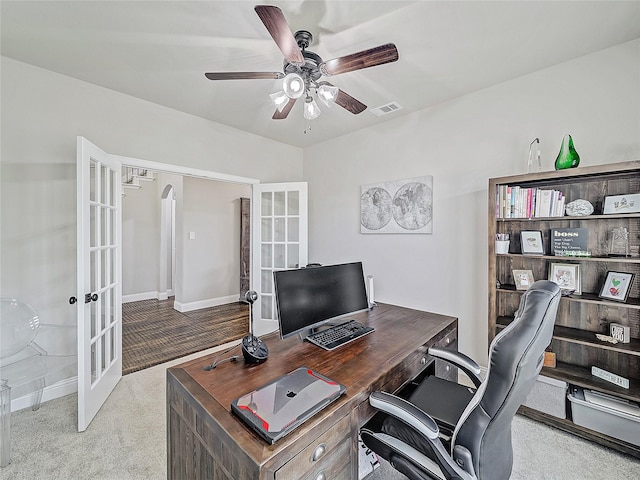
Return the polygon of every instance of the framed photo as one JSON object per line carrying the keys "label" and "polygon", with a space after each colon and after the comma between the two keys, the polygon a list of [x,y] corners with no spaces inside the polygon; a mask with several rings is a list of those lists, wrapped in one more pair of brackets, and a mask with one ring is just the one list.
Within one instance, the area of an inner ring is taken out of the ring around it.
{"label": "framed photo", "polygon": [[521,254],[529,254],[542,255],[544,254],[544,250],[541,231],[521,231]]}
{"label": "framed photo", "polygon": [[640,213],[640,193],[633,194],[610,196],[606,196],[604,200],[603,214],[615,214],[636,213]]}
{"label": "framed photo", "polygon": [[558,284],[560,288],[566,291],[573,291],[573,293],[580,295],[581,293],[580,265],[576,264],[556,263],[551,263],[549,269],[549,275],[548,280]]}
{"label": "framed photo", "polygon": [[634,277],[634,273],[608,271],[605,280],[599,295],[600,298],[623,302],[626,302],[628,297],[632,282]]}
{"label": "framed photo", "polygon": [[512,271],[516,288],[516,290],[526,290],[534,283],[534,278],[531,270],[514,270]]}

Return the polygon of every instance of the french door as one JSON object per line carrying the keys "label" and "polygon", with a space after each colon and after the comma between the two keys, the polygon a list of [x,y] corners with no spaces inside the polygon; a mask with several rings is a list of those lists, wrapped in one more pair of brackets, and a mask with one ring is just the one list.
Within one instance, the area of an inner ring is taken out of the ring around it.
{"label": "french door", "polygon": [[295,183],[257,184],[253,186],[251,215],[252,213],[252,249],[251,288],[257,292],[259,296],[253,307],[254,325],[254,333],[261,336],[278,328],[273,276],[274,271],[307,266],[308,258],[308,199],[306,182],[293,182]]}
{"label": "french door", "polygon": [[249,184],[253,184],[252,207],[252,255],[251,278],[252,288],[258,292],[260,299],[254,305],[255,334],[260,335],[277,329],[277,316],[273,286],[273,271],[306,266],[308,256],[307,183],[258,184],[256,180],[191,169],[179,169],[173,166],[108,154],[84,138],[78,136],[77,153],[77,292],[78,306],[77,331],[78,353],[78,431],[85,430],[122,376],[121,255],[122,248],[121,229],[121,167],[123,163],[168,172]]}
{"label": "french door", "polygon": [[77,150],[77,296],[78,303],[77,316],[78,372],[78,431],[85,430],[122,376],[121,259],[121,163],[117,158],[106,153],[82,137],[78,137]]}

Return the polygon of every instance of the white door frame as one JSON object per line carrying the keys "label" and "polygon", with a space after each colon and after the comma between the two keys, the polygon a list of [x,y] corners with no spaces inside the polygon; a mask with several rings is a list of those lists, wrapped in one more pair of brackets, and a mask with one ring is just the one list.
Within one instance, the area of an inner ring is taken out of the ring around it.
{"label": "white door frame", "polygon": [[175,282],[176,260],[175,237],[175,207],[176,203],[175,194],[175,187],[167,183],[160,197],[161,208],[160,223],[160,235],[158,287],[158,300],[165,300],[169,297],[175,295]]}
{"label": "white door frame", "polygon": [[122,165],[136,167],[153,171],[200,178],[233,183],[247,184],[251,185],[261,183],[258,179],[227,174],[193,168],[189,167],[163,163],[141,159],[115,155],[111,155],[120,161]]}
{"label": "white door frame", "polygon": [[[141,159],[115,155],[111,155],[115,158],[118,159],[123,166],[127,166],[149,170],[154,172],[178,175],[231,183],[244,184],[252,186],[261,183],[257,179],[226,174],[198,169],[189,167],[163,163]],[[173,281],[173,294],[175,295],[176,280],[174,276]],[[173,238],[173,248],[175,252],[176,238]],[[159,294],[164,294],[164,290],[158,289]],[[175,275],[176,269],[175,263],[172,267]],[[175,227],[176,220],[174,215],[173,222]],[[160,280],[158,287],[163,283]],[[166,270],[164,273],[166,279]],[[160,275],[164,274],[161,271]]]}

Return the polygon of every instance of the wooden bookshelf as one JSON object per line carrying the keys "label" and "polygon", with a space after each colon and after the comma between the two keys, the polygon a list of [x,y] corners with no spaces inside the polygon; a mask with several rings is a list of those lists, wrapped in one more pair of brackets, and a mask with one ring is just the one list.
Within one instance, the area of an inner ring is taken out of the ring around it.
{"label": "wooden bookshelf", "polygon": [[[614,227],[625,227],[629,233],[630,245],[638,245],[640,241],[640,213],[607,215],[601,214],[605,196],[640,193],[640,161],[629,162],[489,179],[488,226],[489,263],[488,274],[489,295],[488,322],[489,341],[513,320],[523,292],[515,289],[512,270],[531,270],[535,280],[547,279],[550,263],[566,263],[579,265],[582,293],[563,297],[560,303],[551,348],[556,355],[558,365],[554,368],[544,367],[542,374],[568,384],[606,393],[624,399],[640,403],[640,257],[608,257],[609,234]],[[505,185],[526,188],[542,188],[561,191],[567,203],[580,198],[587,200],[594,206],[594,214],[582,217],[572,216],[517,218],[499,218],[498,194]],[[640,448],[572,423],[570,412],[567,419],[560,419],[528,407],[522,407],[521,413],[546,423],[624,452],[640,457]],[[583,228],[588,230],[588,246],[591,256],[586,257],[550,255],[550,232],[551,228]],[[608,271],[635,273],[627,301],[623,303],[600,298],[599,293]],[[524,230],[541,231],[545,253],[541,255],[521,254],[520,232]],[[630,327],[632,342],[614,344],[598,340],[594,334],[609,334],[609,324],[613,322]],[[625,389],[590,374],[592,365],[629,379],[631,388]],[[495,240],[498,233],[510,235],[509,254],[495,254]]]}

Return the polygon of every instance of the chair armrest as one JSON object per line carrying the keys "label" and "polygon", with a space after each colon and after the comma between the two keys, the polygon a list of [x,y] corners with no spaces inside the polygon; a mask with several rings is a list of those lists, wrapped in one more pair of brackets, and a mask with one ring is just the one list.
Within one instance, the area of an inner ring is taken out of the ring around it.
{"label": "chair armrest", "polygon": [[444,447],[438,435],[440,430],[433,418],[417,407],[406,400],[384,392],[374,392],[369,396],[369,401],[372,406],[385,413],[398,419],[424,437],[429,443],[436,458],[435,462],[425,455],[398,438],[382,433],[375,433],[364,430],[362,432],[373,437],[375,441],[383,443],[384,447],[404,457],[440,478],[455,478],[463,480],[476,480],[475,476],[464,470],[454,461]]}
{"label": "chair armrest", "polygon": [[481,370],[478,364],[471,358],[455,350],[439,348],[437,347],[430,347],[428,350],[428,354],[434,357],[448,362],[461,369],[469,378],[477,388],[481,385],[482,379],[480,376]]}

